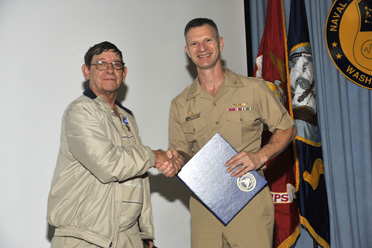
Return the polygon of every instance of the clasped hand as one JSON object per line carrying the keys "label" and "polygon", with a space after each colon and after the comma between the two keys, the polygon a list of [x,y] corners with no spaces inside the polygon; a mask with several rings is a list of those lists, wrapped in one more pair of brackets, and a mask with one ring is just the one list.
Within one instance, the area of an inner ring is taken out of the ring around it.
{"label": "clasped hand", "polygon": [[177,174],[180,170],[183,164],[183,161],[181,157],[178,152],[174,149],[173,148],[169,148],[166,152],[160,149],[155,151],[153,151],[155,155],[156,161],[155,168],[156,168],[167,177],[172,177]]}

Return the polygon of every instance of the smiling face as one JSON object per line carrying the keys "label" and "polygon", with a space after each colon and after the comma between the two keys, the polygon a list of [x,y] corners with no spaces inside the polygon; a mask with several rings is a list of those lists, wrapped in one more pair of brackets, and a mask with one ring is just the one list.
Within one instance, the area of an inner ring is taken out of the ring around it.
{"label": "smiling face", "polygon": [[[84,64],[82,68],[84,76],[89,81],[89,85],[92,90],[97,96],[102,95],[104,98],[110,96],[110,97],[114,96],[116,97],[117,92],[122,82],[124,82],[127,72],[127,68],[122,69],[118,70],[113,69],[111,62],[122,62],[121,57],[116,53],[111,50],[109,50],[101,53],[101,54],[93,56],[91,64],[88,68],[88,66]],[[94,64],[98,61],[101,61],[109,63],[105,70],[98,70]]]}
{"label": "smiling face", "polygon": [[223,47],[223,37],[217,38],[217,37],[213,29],[210,25],[205,24],[205,25],[189,29],[186,36],[187,45],[185,46],[185,50],[188,55],[198,69],[209,69],[215,66],[217,62],[220,62],[220,53]]}

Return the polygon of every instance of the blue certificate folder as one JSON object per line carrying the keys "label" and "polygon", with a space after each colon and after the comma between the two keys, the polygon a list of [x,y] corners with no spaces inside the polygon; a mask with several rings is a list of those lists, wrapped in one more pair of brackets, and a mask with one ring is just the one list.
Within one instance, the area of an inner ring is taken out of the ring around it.
{"label": "blue certificate folder", "polygon": [[235,177],[231,177],[230,173],[226,173],[225,163],[237,153],[233,147],[217,132],[206,145],[202,147],[200,151],[193,156],[177,175],[186,185],[204,204],[225,226],[234,218],[237,214],[268,182],[256,171],[251,171],[240,178]]}

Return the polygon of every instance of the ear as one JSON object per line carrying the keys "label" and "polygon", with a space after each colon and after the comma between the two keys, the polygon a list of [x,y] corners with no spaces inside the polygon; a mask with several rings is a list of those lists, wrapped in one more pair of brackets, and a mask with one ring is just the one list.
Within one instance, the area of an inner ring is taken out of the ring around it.
{"label": "ear", "polygon": [[122,80],[124,83],[128,70],[128,68],[126,67],[124,67],[123,72],[123,80]]}
{"label": "ear", "polygon": [[87,80],[91,79],[89,77],[89,70],[86,64],[83,64],[82,67],[82,71],[86,80]]}
{"label": "ear", "polygon": [[188,48],[187,44],[185,47],[185,50],[189,58],[191,58]]}
{"label": "ear", "polygon": [[223,51],[224,41],[223,37],[220,37],[220,49],[219,47],[221,53],[222,49]]}

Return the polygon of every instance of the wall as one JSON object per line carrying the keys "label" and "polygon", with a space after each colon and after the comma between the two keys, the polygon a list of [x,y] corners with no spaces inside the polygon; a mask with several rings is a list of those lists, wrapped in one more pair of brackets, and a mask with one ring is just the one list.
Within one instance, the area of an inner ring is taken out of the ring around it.
{"label": "wall", "polygon": [[[90,46],[105,40],[111,41],[121,49],[128,69],[128,75],[120,93],[120,101],[135,113],[140,129],[143,142],[155,149],[167,149],[168,145],[167,130],[169,105],[172,98],[192,82],[194,75],[184,50],[183,29],[187,22],[194,17],[207,17],[215,20],[225,41],[225,45],[222,57],[226,66],[243,75],[247,75],[243,0],[201,0],[158,0],[126,1],[112,0],[105,1],[87,0],[72,1],[22,0],[1,0],[0,5],[0,44],[1,50],[0,69],[2,94],[0,108],[0,125],[1,129],[0,150],[1,171],[0,176],[0,247],[22,248],[27,247],[49,247],[53,229],[46,223],[46,210],[47,198],[58,152],[61,118],[66,105],[82,93],[84,85],[84,78],[81,72],[84,54]],[[151,169],[152,198],[156,239],[156,245],[161,248],[175,247],[182,248],[189,248],[190,218],[188,207],[189,191],[175,178],[171,180]]]}

